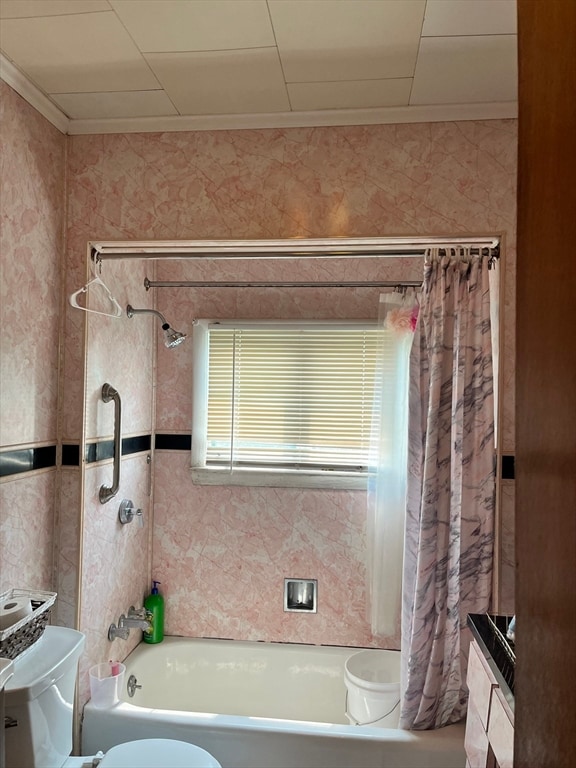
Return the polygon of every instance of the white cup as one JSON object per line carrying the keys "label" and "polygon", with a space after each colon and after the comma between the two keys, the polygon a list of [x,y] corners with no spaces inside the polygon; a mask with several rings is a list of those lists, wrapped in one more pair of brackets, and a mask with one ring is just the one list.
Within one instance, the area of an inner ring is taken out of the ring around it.
{"label": "white cup", "polygon": [[124,681],[125,665],[117,662],[105,662],[92,666],[89,670],[91,700],[95,707],[102,708],[112,707],[119,702]]}

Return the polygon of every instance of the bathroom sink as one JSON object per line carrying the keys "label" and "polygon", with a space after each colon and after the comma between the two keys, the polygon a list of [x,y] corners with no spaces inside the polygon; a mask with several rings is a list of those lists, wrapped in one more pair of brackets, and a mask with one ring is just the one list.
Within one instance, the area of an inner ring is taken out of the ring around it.
{"label": "bathroom sink", "polygon": [[492,614],[469,614],[468,619],[468,624],[474,636],[480,645],[487,658],[493,663],[496,676],[505,691],[508,690],[513,697],[514,691],[515,663],[515,649],[514,642],[507,637],[507,631],[513,616],[508,616]]}

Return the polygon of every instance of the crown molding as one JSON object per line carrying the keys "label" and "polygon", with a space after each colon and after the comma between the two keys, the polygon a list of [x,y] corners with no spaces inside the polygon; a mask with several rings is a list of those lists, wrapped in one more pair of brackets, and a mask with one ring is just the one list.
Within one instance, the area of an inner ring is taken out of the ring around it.
{"label": "crown molding", "polygon": [[251,114],[240,114],[93,119],[70,119],[8,59],[0,53],[0,77],[62,133],[73,135],[162,132],[210,131],[218,130],[269,129],[415,123],[503,119],[518,118],[518,102],[503,102],[437,105],[421,105],[364,109],[329,110]]}
{"label": "crown molding", "polygon": [[492,103],[414,106],[367,109],[329,110],[254,114],[150,117],[141,118],[81,119],[71,120],[68,131],[71,135],[147,132],[170,132],[283,128],[362,125],[481,120],[517,118],[517,102]]}
{"label": "crown molding", "polygon": [[60,131],[65,134],[69,133],[70,120],[45,94],[26,77],[22,73],[10,60],[0,53],[0,78],[4,81]]}

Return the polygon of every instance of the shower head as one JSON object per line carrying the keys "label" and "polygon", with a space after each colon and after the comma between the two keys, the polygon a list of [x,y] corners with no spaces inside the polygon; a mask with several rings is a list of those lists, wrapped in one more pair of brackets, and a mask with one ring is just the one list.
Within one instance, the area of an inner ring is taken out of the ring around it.
{"label": "shower head", "polygon": [[126,313],[129,318],[131,318],[136,314],[154,314],[161,320],[164,333],[164,343],[167,348],[172,348],[182,343],[186,338],[186,334],[174,330],[168,323],[164,317],[159,311],[150,309],[138,309],[134,308],[130,305],[127,305],[126,309]]}
{"label": "shower head", "polygon": [[166,322],[162,327],[164,331],[165,337],[164,343],[167,348],[172,348],[177,346],[183,342],[186,338],[186,334],[176,331],[170,327]]}

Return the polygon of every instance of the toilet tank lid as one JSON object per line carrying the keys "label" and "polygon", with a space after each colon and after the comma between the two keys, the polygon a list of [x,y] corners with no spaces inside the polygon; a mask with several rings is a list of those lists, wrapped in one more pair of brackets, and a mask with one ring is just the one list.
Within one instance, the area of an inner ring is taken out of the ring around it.
{"label": "toilet tank lid", "polygon": [[167,739],[144,739],[128,742],[115,746],[108,750],[99,764],[99,768],[132,768],[136,765],[140,768],[185,768],[221,768],[220,763],[207,751],[197,746],[182,741]]}
{"label": "toilet tank lid", "polygon": [[70,670],[74,669],[83,650],[85,642],[85,637],[83,633],[72,629],[56,626],[48,626],[38,641],[14,661],[13,669],[14,673],[5,686],[6,701],[16,706],[17,700],[33,700]]}

